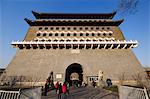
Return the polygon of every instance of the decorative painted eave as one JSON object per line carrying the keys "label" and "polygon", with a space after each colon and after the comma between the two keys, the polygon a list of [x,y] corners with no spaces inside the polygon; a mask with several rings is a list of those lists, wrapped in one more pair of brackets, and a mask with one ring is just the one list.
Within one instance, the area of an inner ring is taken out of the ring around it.
{"label": "decorative painted eave", "polygon": [[87,38],[86,36],[86,38],[82,37],[73,37],[75,38],[61,37],[55,38],[49,37],[45,38],[47,37],[37,37],[33,39],[36,41],[52,41],[54,40],[63,41],[61,40],[65,41],[69,40],[72,41],[76,40],[77,41],[113,41],[116,39],[114,37],[110,37],[110,38],[107,37],[103,38],[99,37],[98,38],[94,37],[90,38],[92,37],[88,38],[90,37]]}
{"label": "decorative painted eave", "polygon": [[116,12],[117,11],[115,11],[111,13],[41,13],[33,11],[32,12],[32,13],[35,17],[37,19],[111,19],[115,16]]}
{"label": "decorative painted eave", "polygon": [[92,20],[94,19],[90,20],[91,19],[87,20],[78,19],[76,20],[68,19],[64,20],[60,19],[54,20],[47,20],[39,21],[35,21],[25,18],[24,20],[31,26],[119,26],[124,20],[125,19],[113,21],[114,20]]}
{"label": "decorative painted eave", "polygon": [[48,33],[46,34],[53,33],[99,33],[103,34],[103,33],[107,34],[111,33],[109,34],[113,34],[113,31],[102,31],[96,30],[98,31],[94,30],[96,31],[91,31],[87,30],[86,32],[86,30],[82,31],[80,30],[78,31],[74,30],[70,31],[66,30],[67,31],[61,30],[57,30],[53,31],[55,30],[52,30],[48,31],[38,31],[35,33],[42,33],[40,34]]}
{"label": "decorative painted eave", "polygon": [[121,41],[117,40],[119,41],[100,41],[102,42],[98,41],[87,41],[79,42],[81,41],[73,42],[74,41],[69,42],[63,41],[65,42],[57,41],[50,41],[52,42],[45,41],[43,42],[39,41],[41,42],[37,41],[38,42],[34,41],[12,41],[11,45],[13,45],[13,46],[21,49],[25,48],[29,49],[32,48],[36,49],[34,48],[55,48],[53,49],[60,48],[68,48],[66,49],[71,48],[75,49],[77,48],[81,49],[83,48],[87,48],[96,49],[94,48],[100,49],[104,48],[105,49],[129,49],[134,48],[138,46],[138,42],[136,41]]}
{"label": "decorative painted eave", "polygon": [[114,20],[106,19],[36,19],[38,20],[34,20],[38,22],[39,21],[47,21],[54,22],[52,21],[57,22],[103,22],[107,21],[105,22],[112,21]]}

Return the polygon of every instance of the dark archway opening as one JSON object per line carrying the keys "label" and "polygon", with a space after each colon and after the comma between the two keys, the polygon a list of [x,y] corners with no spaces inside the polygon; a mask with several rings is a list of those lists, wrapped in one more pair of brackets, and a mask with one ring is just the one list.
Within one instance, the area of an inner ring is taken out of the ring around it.
{"label": "dark archway opening", "polygon": [[[76,80],[78,83],[79,84],[81,85],[83,80],[83,73],[82,75],[83,71],[82,66],[81,65],[77,63],[72,63],[74,64],[69,65],[66,70],[65,79],[65,81],[69,83],[71,86],[73,84],[74,80]],[[78,74],[77,79],[72,80],[74,79],[71,79],[71,78],[72,74]]]}

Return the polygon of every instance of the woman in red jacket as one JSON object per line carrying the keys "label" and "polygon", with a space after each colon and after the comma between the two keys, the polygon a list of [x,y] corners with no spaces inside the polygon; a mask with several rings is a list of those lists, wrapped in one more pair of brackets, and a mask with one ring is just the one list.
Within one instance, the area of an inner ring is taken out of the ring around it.
{"label": "woman in red jacket", "polygon": [[65,82],[64,82],[62,87],[62,91],[63,95],[62,99],[66,99],[67,98],[66,94],[67,90],[67,86]]}

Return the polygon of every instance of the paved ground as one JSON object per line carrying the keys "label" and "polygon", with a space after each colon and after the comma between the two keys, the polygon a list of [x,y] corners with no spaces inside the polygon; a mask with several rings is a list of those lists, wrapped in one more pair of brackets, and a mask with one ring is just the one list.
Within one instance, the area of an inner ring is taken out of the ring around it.
{"label": "paved ground", "polygon": [[[119,99],[118,94],[107,91],[103,89],[90,87],[80,87],[82,88],[78,88],[74,89],[76,88],[71,88],[70,90],[70,94],[66,96],[68,97],[65,99]],[[56,95],[55,91],[52,91],[48,93],[48,96],[42,96],[42,99],[57,99],[57,95]]]}

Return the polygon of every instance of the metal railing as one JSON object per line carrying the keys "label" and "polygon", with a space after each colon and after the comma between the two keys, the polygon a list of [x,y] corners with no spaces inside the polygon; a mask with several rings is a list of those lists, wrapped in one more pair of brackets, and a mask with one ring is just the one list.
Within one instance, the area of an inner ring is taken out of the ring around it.
{"label": "metal railing", "polygon": [[36,87],[38,88],[33,88],[22,90],[20,95],[20,99],[41,99],[41,93],[42,95],[41,91],[41,87]]}
{"label": "metal railing", "polygon": [[19,91],[8,91],[0,90],[0,99],[19,99],[20,93],[20,88]]}
{"label": "metal railing", "polygon": [[41,91],[41,87],[37,87],[35,88],[23,89],[19,89],[19,91],[10,91],[0,90],[0,99],[41,99],[41,93],[42,95]]}
{"label": "metal railing", "polygon": [[147,92],[146,88],[142,89],[141,88],[137,88],[125,86],[119,86],[119,95],[120,99],[150,99],[148,94],[148,90]]}

